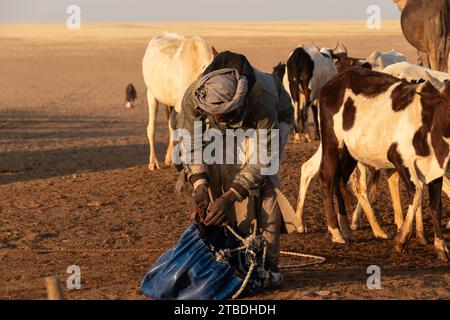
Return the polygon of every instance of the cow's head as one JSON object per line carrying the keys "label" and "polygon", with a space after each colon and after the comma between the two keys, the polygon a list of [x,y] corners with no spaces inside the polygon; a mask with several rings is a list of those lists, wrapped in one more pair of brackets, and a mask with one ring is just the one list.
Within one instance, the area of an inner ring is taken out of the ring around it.
{"label": "cow's head", "polygon": [[421,93],[419,93],[422,97],[422,102],[423,108],[427,108],[436,110],[434,113],[434,127],[439,131],[441,136],[442,136],[446,139],[450,139],[450,81],[441,82],[441,81],[435,78],[427,72],[426,75],[427,82],[424,85]]}
{"label": "cow's head", "polygon": [[426,80],[439,92],[436,96],[435,94],[434,96],[443,103],[445,103],[448,108],[450,108],[450,81],[441,82],[440,80],[432,76],[430,73],[426,72]]}
{"label": "cow's head", "polygon": [[135,107],[135,103],[137,99],[137,93],[135,87],[130,83],[126,88],[125,92],[126,96],[126,103],[127,101],[126,107],[129,108],[133,108]]}
{"label": "cow's head", "polygon": [[281,61],[278,65],[273,68],[273,70],[272,74],[278,77],[278,79],[282,82],[284,77],[286,68],[286,64],[283,64]]}

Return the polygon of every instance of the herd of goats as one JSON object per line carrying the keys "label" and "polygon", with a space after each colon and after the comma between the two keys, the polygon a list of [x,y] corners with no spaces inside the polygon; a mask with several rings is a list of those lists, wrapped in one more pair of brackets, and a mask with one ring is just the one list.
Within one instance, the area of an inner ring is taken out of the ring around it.
{"label": "herd of goats", "polygon": [[[376,238],[389,239],[388,233],[378,223],[372,207],[381,170],[386,170],[398,232],[394,240],[395,249],[401,253],[405,250],[413,232],[414,222],[419,243],[426,244],[422,219],[422,205],[424,186],[428,187],[434,232],[434,248],[440,260],[448,261],[449,255],[445,242],[441,222],[442,211],[441,190],[450,197],[450,184],[445,176],[450,154],[450,76],[448,72],[449,36],[449,16],[442,14],[443,7],[448,14],[448,0],[435,0],[426,8],[414,6],[425,1],[405,0],[394,0],[402,10],[402,28],[407,40],[419,50],[419,64],[412,64],[400,53],[393,51],[383,53],[376,51],[366,59],[351,58],[344,44],[339,43],[335,48],[320,48],[313,44],[302,44],[292,51],[285,64],[279,63],[272,73],[277,76],[291,96],[295,112],[295,139],[309,141],[320,138],[320,145],[316,153],[302,165],[296,213],[300,222],[299,233],[305,233],[307,229],[303,222],[304,203],[309,183],[314,176],[318,175],[323,198],[328,229],[335,243],[345,243],[353,239],[352,231],[361,227],[361,216],[365,214]],[[156,116],[159,104],[165,106],[171,138],[174,131],[170,114],[181,110],[181,103],[186,89],[212,61],[217,52],[200,37],[185,37],[169,32],[151,39],[143,60],[143,70],[149,108],[149,122],[147,133],[150,145],[149,170],[160,169],[154,146]],[[400,178],[405,185],[410,203],[406,216],[402,212],[399,187]],[[358,203],[350,224],[345,211],[353,194],[357,198]],[[414,23],[414,34],[426,37],[427,47],[421,47],[418,39],[410,39],[408,23]],[[165,160],[165,165],[171,165],[174,142],[170,138]],[[433,33],[431,14],[439,14],[439,36]],[[132,106],[137,95],[131,84],[127,89],[128,106]],[[440,55],[443,36],[447,42],[445,59]],[[336,215],[333,201],[336,194],[339,209]],[[415,8],[419,13],[413,15]]]}

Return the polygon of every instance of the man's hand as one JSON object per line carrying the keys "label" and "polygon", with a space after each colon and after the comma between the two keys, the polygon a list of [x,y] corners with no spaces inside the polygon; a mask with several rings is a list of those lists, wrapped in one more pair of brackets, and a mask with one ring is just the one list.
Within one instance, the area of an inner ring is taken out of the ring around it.
{"label": "man's hand", "polygon": [[210,204],[210,200],[208,190],[208,185],[204,184],[202,184],[193,192],[193,197],[198,207],[206,210]]}
{"label": "man's hand", "polygon": [[230,190],[224,194],[212,204],[208,210],[207,215],[205,221],[206,226],[216,226],[220,225],[224,223],[226,219],[226,209],[236,201],[237,201],[237,195],[232,191]]}

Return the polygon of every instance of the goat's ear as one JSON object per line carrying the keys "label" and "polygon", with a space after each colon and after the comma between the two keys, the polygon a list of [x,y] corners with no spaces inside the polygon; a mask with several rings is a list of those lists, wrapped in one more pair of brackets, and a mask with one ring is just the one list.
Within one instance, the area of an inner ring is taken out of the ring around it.
{"label": "goat's ear", "polygon": [[212,46],[212,51],[215,58],[219,53],[214,46]]}
{"label": "goat's ear", "polygon": [[433,77],[429,72],[425,72],[426,74],[426,78],[428,82],[430,82],[433,87],[437,90],[441,92],[445,87],[445,84],[438,79]]}
{"label": "goat's ear", "polygon": [[425,99],[436,99],[436,95],[431,93],[420,92],[416,92],[416,94]]}

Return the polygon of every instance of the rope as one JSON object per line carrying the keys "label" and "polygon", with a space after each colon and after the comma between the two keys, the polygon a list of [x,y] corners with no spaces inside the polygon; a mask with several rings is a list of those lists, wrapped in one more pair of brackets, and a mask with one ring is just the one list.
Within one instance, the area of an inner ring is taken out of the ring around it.
{"label": "rope", "polygon": [[106,249],[67,249],[63,248],[51,249],[11,249],[5,248],[7,249],[0,249],[0,251],[25,252],[23,253],[156,253],[163,252],[167,250],[166,248],[150,249],[138,249],[128,248]]}
{"label": "rope", "polygon": [[241,287],[240,288],[232,297],[233,300],[238,298],[242,293],[245,289],[248,283],[253,272],[255,267],[255,263],[252,263],[247,274]]}
{"label": "rope", "polygon": [[289,269],[294,269],[303,267],[308,266],[320,264],[326,261],[327,260],[323,257],[314,255],[299,253],[291,251],[281,251],[280,254],[285,255],[299,257],[306,258],[310,258],[315,260],[317,261],[313,262],[304,263],[289,265],[283,266],[280,268],[286,270]]}

